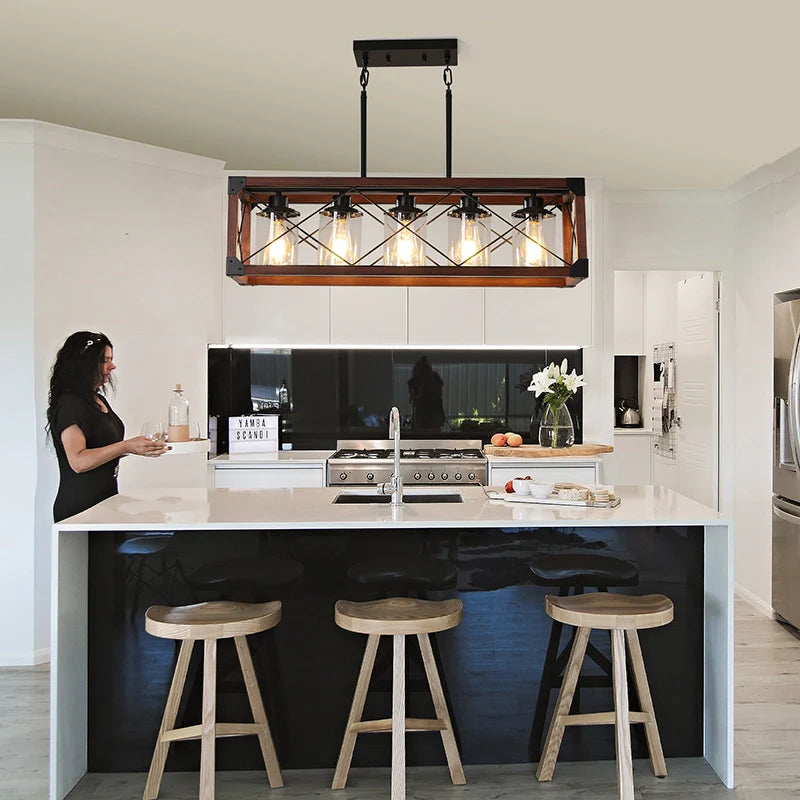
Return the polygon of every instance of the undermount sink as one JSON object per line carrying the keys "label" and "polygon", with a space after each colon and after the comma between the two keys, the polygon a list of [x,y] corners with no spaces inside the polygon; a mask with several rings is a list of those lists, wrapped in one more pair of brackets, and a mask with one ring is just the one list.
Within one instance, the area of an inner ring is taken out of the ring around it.
{"label": "undermount sink", "polygon": [[[338,494],[331,503],[336,504],[391,504],[391,495],[378,494],[374,492],[343,491]],[[403,492],[403,503],[463,503],[462,495],[458,492],[434,493],[423,493]]]}

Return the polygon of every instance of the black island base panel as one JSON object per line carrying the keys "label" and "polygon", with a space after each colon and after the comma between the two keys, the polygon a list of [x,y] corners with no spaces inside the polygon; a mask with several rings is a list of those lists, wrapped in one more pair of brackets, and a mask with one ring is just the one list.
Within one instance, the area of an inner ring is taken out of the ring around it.
{"label": "black island base panel", "polygon": [[[528,741],[552,622],[544,610],[544,597],[559,590],[533,585],[529,565],[534,555],[584,553],[609,555],[632,563],[639,570],[639,585],[610,590],[633,594],[664,593],[675,605],[675,620],[667,626],[639,632],[665,757],[702,756],[703,706],[703,529],[697,526],[377,531],[177,532],[158,542],[130,542],[142,536],[107,532],[89,534],[89,707],[88,768],[90,772],[147,772],[178,653],[178,643],[149,635],[144,629],[144,610],[151,604],[179,605],[208,600],[283,601],[283,617],[276,629],[248,638],[282,769],[335,767],[367,637],[337,628],[333,608],[338,599],[367,600],[401,593],[438,599],[457,596],[464,603],[464,620],[457,628],[432,636],[464,764],[524,763],[532,759]],[[351,569],[371,559],[406,562],[418,557],[456,567],[439,590],[382,584],[381,574]],[[218,721],[252,721],[232,639],[220,641],[218,656]],[[567,727],[560,754],[562,760],[614,759],[613,725]],[[382,638],[363,719],[391,717],[391,637]],[[409,636],[407,648],[407,716],[434,716],[416,640]],[[256,736],[217,741],[218,770],[263,769]],[[176,726],[200,722],[203,647],[196,643]],[[407,734],[407,758],[410,765],[446,764],[438,731]],[[390,734],[358,736],[353,766],[390,765]],[[189,771],[199,770],[199,742],[172,743],[166,769]],[[612,689],[588,685],[575,696],[581,713],[613,709]],[[633,758],[648,757],[642,725],[632,725]],[[610,633],[594,631],[590,642],[610,660]],[[582,676],[603,675],[595,663],[586,660]],[[572,628],[565,627],[560,647],[567,647]],[[639,708],[634,688],[630,688],[631,709]],[[558,693],[550,692],[548,722]]]}

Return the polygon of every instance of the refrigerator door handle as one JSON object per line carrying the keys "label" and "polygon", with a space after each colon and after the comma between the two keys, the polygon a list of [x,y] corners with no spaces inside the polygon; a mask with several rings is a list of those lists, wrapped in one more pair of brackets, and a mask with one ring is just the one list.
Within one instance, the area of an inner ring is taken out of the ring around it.
{"label": "refrigerator door handle", "polygon": [[788,513],[774,504],[773,503],[772,509],[774,514],[780,519],[790,523],[796,525],[800,526],[800,516],[796,516]]}
{"label": "refrigerator door handle", "polygon": [[793,345],[789,374],[787,405],[789,424],[789,436],[791,451],[798,477],[800,480],[800,441],[798,437],[800,433],[800,406],[798,394],[800,379],[798,372],[800,368],[800,356],[797,352],[800,348],[800,328],[798,328]]}

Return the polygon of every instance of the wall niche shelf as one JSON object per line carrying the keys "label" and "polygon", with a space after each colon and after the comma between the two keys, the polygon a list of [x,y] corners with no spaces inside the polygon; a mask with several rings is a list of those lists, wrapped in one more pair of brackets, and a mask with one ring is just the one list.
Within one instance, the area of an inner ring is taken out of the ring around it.
{"label": "wall niche shelf", "polygon": [[[581,178],[349,178],[239,176],[229,178],[226,274],[240,285],[475,286],[480,287],[573,287],[588,277],[585,195],[585,181]],[[388,240],[383,227],[385,215],[405,192],[411,195],[417,208],[427,213],[424,266],[383,264],[384,246]],[[359,255],[354,260],[327,266],[318,265],[319,248],[327,249],[320,236],[320,212],[342,194],[359,211],[365,228]],[[459,265],[448,252],[447,234],[448,213],[467,197],[475,198],[489,229],[490,266]],[[514,214],[534,197],[547,213],[542,244],[547,251],[546,266],[514,266],[514,241],[523,227],[524,217]],[[264,255],[271,242],[268,232],[269,210],[277,193],[292,212],[289,225],[298,252],[295,265],[264,264]]]}

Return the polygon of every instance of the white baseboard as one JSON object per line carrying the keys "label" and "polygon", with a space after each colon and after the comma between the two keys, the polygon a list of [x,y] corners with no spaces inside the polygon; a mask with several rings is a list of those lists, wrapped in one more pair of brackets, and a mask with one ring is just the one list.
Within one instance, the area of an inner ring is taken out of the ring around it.
{"label": "white baseboard", "polygon": [[0,667],[19,667],[39,665],[50,662],[50,647],[22,653],[4,653],[0,652]]}
{"label": "white baseboard", "polygon": [[739,584],[735,582],[734,587],[734,593],[762,614],[770,619],[774,619],[774,611],[770,604],[766,602],[761,598]]}

